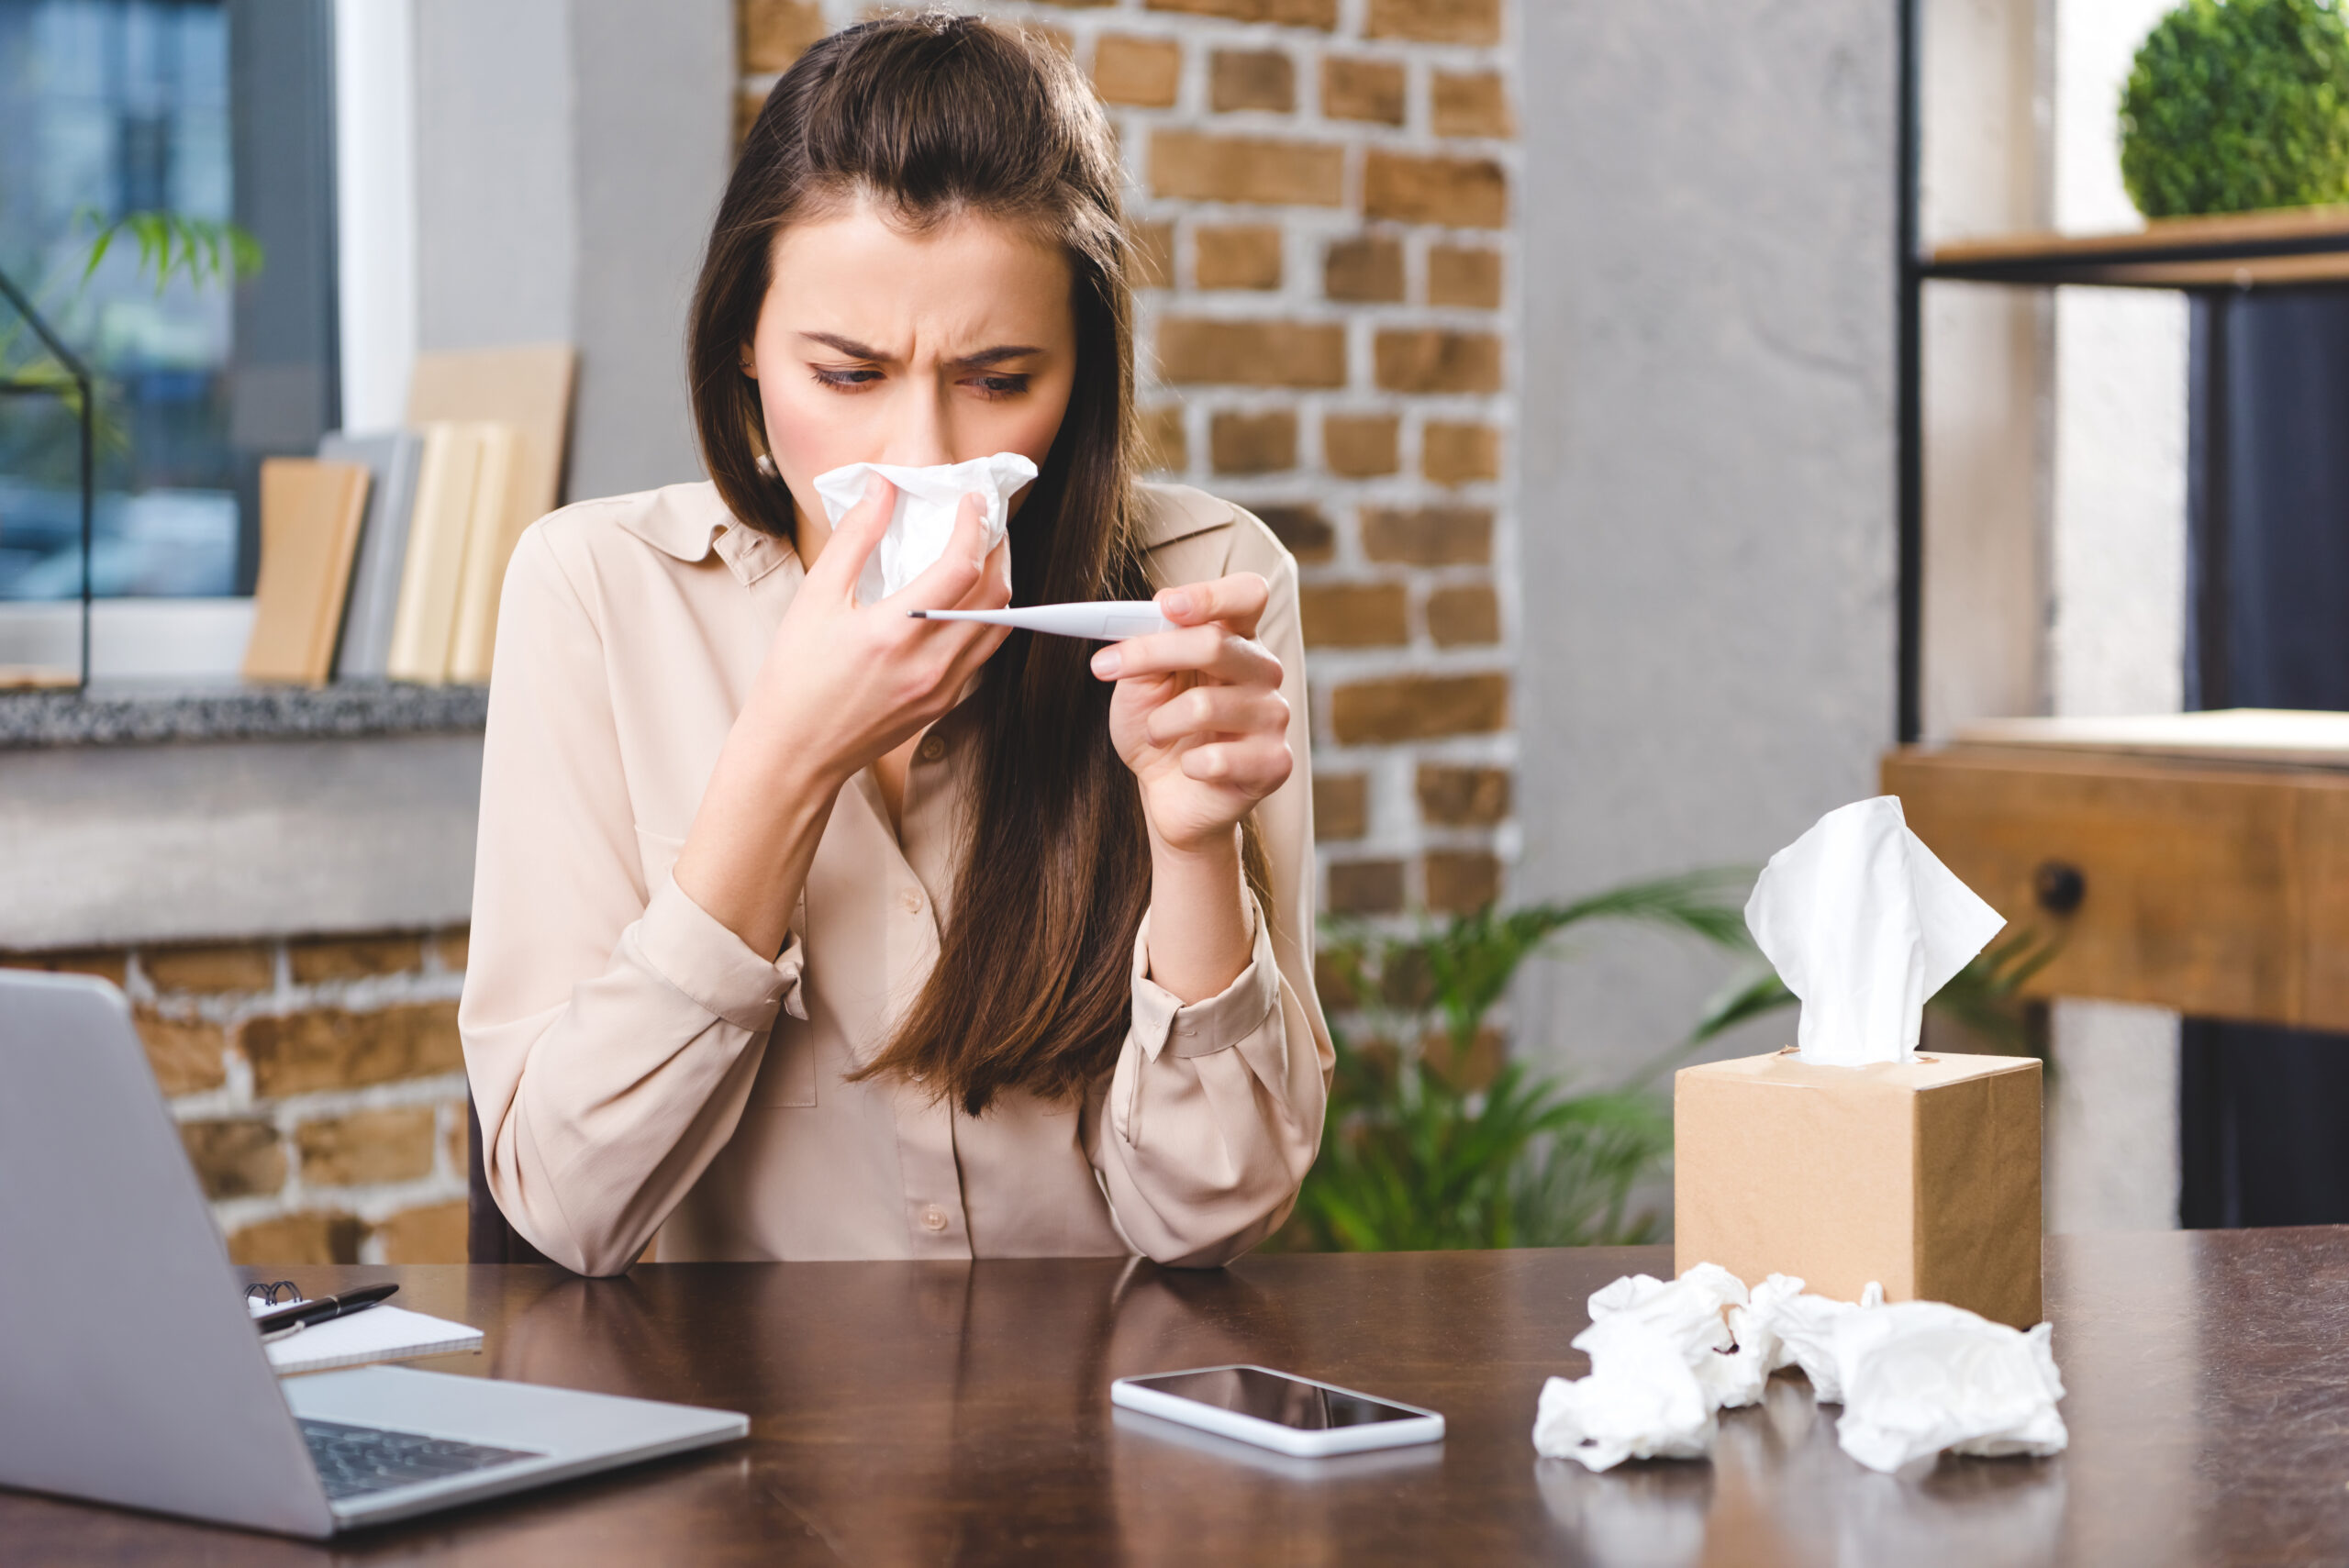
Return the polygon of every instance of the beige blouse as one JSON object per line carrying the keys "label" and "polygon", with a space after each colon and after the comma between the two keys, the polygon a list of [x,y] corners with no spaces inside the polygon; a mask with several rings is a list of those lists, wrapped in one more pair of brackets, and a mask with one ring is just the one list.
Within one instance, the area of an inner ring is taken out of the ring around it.
{"label": "beige blouse", "polygon": [[735,522],[707,483],[575,505],[540,520],[523,536],[505,581],[489,706],[471,945],[460,1019],[491,1189],[511,1224],[548,1256],[587,1274],[624,1270],[657,1233],[662,1261],[1144,1254],[1162,1262],[1215,1266],[1248,1250],[1285,1218],[1318,1146],[1333,1057],[1312,981],[1313,882],[1306,698],[1294,562],[1252,515],[1187,487],[1144,487],[1152,578],[1172,585],[1252,569],[1273,584],[1259,638],[1283,662],[1296,771],[1256,811],[1271,870],[1272,907],[1257,909],[1252,962],[1224,993],[1186,1007],[1152,981],[1137,940],[1130,1028],[1111,1071],[1074,1106],[1013,1092],[974,1118],[908,1081],[844,1081],[885,1043],[937,962],[966,796],[966,748],[951,715],[918,744],[896,831],[869,769],[841,791],[779,959],[764,960],[678,889],[670,874],[723,742],[804,573],[789,544]]}

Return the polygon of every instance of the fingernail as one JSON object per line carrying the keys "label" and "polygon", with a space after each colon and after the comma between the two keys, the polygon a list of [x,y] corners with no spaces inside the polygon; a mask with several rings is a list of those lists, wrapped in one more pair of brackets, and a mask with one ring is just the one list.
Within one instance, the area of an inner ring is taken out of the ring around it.
{"label": "fingernail", "polygon": [[1117,677],[1122,666],[1121,653],[1114,647],[1104,649],[1096,654],[1091,662],[1091,668],[1097,677],[1106,679]]}
{"label": "fingernail", "polygon": [[1173,616],[1189,615],[1194,607],[1192,596],[1186,592],[1182,590],[1169,590],[1159,596],[1162,610]]}

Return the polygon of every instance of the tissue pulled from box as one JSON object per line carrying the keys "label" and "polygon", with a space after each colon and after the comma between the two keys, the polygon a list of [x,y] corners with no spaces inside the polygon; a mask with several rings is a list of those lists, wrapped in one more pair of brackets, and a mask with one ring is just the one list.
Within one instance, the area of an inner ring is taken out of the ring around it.
{"label": "tissue pulled from box", "polygon": [[2055,1407],[2065,1392],[2052,1353],[2052,1326],[2043,1322],[2025,1333],[1955,1307],[1932,1302],[1902,1302],[1868,1310],[1852,1309],[1836,1322],[1835,1352],[1844,1411],[1838,1428],[1839,1444],[1849,1456],[1872,1469],[1884,1473],[1943,1451],[1977,1456],[2053,1455],[2067,1446],[2067,1429]]}
{"label": "tissue pulled from box", "polygon": [[2064,1396],[2045,1323],[2026,1334],[1943,1303],[1884,1304],[1881,1287],[1871,1283],[1857,1304],[1802,1294],[1802,1279],[1776,1273],[1750,1292],[1724,1269],[1700,1262],[1672,1283],[1640,1274],[1619,1279],[1589,1297],[1590,1325],[1571,1342],[1590,1356],[1592,1373],[1579,1381],[1551,1377],[1542,1390],[1532,1437],[1538,1452],[1602,1472],[1631,1459],[1709,1457],[1718,1433],[1716,1411],[1758,1402],[1772,1370],[1797,1365],[1809,1376],[1820,1404],[1843,1403],[1838,1442],[1854,1460],[1883,1473],[1946,1449],[1969,1455],[2052,1454],[2064,1449],[2068,1435],[2054,1403]]}
{"label": "tissue pulled from box", "polygon": [[1943,864],[1906,824],[1898,797],[1879,796],[1831,811],[1794,843],[1771,857],[1744,911],[1750,931],[1787,987],[1802,1002],[1798,1037],[1802,1060],[1842,1066],[1911,1060],[1920,1039],[1923,1005],[1968,962],[2005,924],[2004,919]]}
{"label": "tissue pulled from box", "polygon": [[863,497],[872,474],[889,480],[897,492],[887,529],[864,564],[857,586],[859,603],[869,606],[903,588],[940,558],[950,540],[963,496],[975,493],[985,499],[986,547],[990,551],[1006,538],[1011,496],[1038,476],[1037,465],[1022,454],[1003,452],[954,464],[917,467],[858,462],[817,474],[813,483],[829,520],[836,525]]}

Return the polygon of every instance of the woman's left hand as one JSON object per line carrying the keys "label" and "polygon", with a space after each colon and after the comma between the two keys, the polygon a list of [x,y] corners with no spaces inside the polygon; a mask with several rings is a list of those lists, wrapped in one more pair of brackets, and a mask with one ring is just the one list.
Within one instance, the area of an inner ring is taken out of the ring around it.
{"label": "woman's left hand", "polygon": [[1253,636],[1269,599],[1267,580],[1251,572],[1160,592],[1155,600],[1162,615],[1178,628],[1114,643],[1096,653],[1091,667],[1097,677],[1118,682],[1109,717],[1111,741],[1139,782],[1150,830],[1163,845],[1180,853],[1195,853],[1234,844],[1232,829],[1254,805],[1285,784],[1296,763],[1286,738],[1291,708],[1280,690],[1284,667]]}

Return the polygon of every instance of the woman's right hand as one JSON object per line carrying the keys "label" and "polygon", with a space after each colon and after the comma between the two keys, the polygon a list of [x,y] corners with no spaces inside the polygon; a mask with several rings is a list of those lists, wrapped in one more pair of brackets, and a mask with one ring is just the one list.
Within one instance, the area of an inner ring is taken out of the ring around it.
{"label": "woman's right hand", "polygon": [[876,474],[860,502],[832,528],[778,628],[735,728],[736,736],[749,728],[785,744],[837,786],[944,715],[1008,634],[1008,629],[981,624],[917,621],[906,612],[917,609],[997,609],[1009,604],[1008,540],[989,550],[985,542],[985,500],[974,495],[963,497],[950,540],[939,560],[899,592],[871,606],[855,601],[857,579],[886,529],[897,491]]}
{"label": "woman's right hand", "polygon": [[745,704],[733,723],[673,873],[680,890],[760,953],[776,954],[837,792],[858,772],[947,713],[1008,630],[985,624],[914,620],[909,609],[1001,609],[1010,598],[1008,541],[987,550],[982,498],[965,496],[947,548],[937,562],[899,592],[871,606],[856,604],[856,582],[895,509],[896,488],[875,475],[857,506],[834,528],[778,627]]}

